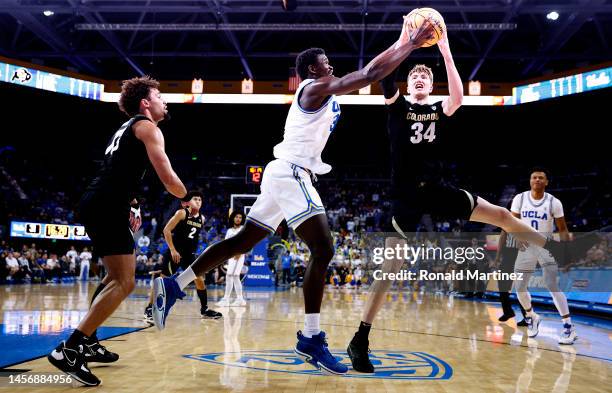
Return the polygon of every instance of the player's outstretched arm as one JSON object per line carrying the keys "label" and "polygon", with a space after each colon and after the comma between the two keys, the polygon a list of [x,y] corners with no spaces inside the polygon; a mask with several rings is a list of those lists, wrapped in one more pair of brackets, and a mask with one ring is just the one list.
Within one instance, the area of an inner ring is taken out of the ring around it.
{"label": "player's outstretched arm", "polygon": [[433,36],[433,24],[427,19],[417,30],[411,31],[406,20],[398,41],[376,57],[363,68],[339,78],[331,76],[319,78],[311,84],[304,90],[306,94],[322,97],[328,96],[333,94],[340,95],[347,94],[353,91],[357,90],[382,79],[388,75],[400,65],[402,61],[408,57],[412,51],[420,47]]}
{"label": "player's outstretched arm", "polygon": [[395,71],[388,75],[379,82],[381,86],[385,100],[385,105],[391,105],[396,101],[399,96],[399,90],[395,82],[396,80],[399,68],[396,68]]}
{"label": "player's outstretched arm", "polygon": [[446,115],[449,116],[453,115],[458,108],[462,105],[463,97],[463,85],[459,74],[454,62],[449,46],[447,33],[445,30],[443,38],[438,41],[438,47],[444,59],[447,76],[449,91],[449,97],[445,98],[442,103],[443,110]]}
{"label": "player's outstretched arm", "polygon": [[186,197],[187,191],[184,185],[173,169],[164,148],[164,139],[161,130],[151,122],[141,121],[135,124],[134,129],[136,137],[142,141],[145,145],[149,159],[157,174],[167,191],[178,198]]}

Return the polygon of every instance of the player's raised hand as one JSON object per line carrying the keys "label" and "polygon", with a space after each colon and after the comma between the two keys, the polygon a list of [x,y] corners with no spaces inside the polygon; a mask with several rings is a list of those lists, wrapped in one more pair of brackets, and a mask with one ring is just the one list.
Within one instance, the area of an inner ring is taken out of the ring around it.
{"label": "player's raised hand", "polygon": [[428,41],[434,38],[435,31],[434,30],[434,26],[429,18],[425,18],[424,22],[416,29],[412,29],[410,26],[409,19],[405,17],[404,20],[404,27],[408,29],[410,42],[416,47],[420,47]]}
{"label": "player's raised hand", "polygon": [[449,45],[447,32],[445,28],[444,30],[443,37],[439,40],[437,44],[440,51],[443,56],[450,55],[450,49]]}
{"label": "player's raised hand", "polygon": [[410,42],[410,37],[409,24],[407,21],[407,15],[403,16],[404,21],[401,33],[397,43],[396,47],[399,45],[404,45]]}

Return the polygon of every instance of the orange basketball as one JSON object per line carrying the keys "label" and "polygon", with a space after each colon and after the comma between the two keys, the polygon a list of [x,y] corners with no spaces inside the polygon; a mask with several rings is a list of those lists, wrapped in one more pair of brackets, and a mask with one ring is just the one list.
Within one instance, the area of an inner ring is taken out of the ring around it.
{"label": "orange basketball", "polygon": [[418,29],[424,22],[426,18],[429,18],[434,26],[434,37],[426,42],[422,47],[428,47],[434,45],[443,37],[446,27],[443,17],[439,12],[432,8],[418,8],[411,11],[408,15],[408,21],[411,29]]}

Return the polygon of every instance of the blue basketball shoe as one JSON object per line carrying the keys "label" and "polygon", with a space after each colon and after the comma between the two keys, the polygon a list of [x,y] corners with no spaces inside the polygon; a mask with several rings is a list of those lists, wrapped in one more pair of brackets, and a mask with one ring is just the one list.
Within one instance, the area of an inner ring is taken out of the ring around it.
{"label": "blue basketball shoe", "polygon": [[159,330],[163,330],[165,327],[166,319],[171,308],[175,303],[177,299],[183,299],[186,295],[180,288],[176,280],[176,274],[171,277],[159,277],[155,279],[153,288],[155,297],[155,303],[152,311],[154,324]]}
{"label": "blue basketball shoe", "polygon": [[318,369],[324,374],[331,375],[342,375],[348,373],[348,367],[337,360],[329,351],[327,342],[325,338],[325,332],[322,331],[317,335],[312,336],[312,338],[308,338],[303,335],[301,331],[297,331],[297,335],[298,341],[294,350],[296,354]]}

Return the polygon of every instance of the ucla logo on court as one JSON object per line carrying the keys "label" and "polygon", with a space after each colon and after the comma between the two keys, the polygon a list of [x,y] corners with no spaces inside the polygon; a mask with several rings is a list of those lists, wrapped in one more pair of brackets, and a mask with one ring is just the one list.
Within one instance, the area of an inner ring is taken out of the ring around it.
{"label": "ucla logo on court", "polygon": [[[418,380],[447,380],[451,378],[453,371],[451,366],[441,359],[423,352],[372,350],[370,356],[371,361],[377,371],[372,374],[363,374],[350,371],[343,377],[356,378],[383,379]],[[187,358],[228,367],[235,367],[270,372],[312,375],[320,375],[322,373],[300,359],[292,350],[252,350],[254,351],[224,352],[182,355]],[[332,351],[332,354],[350,367],[350,361],[345,351]]]}

